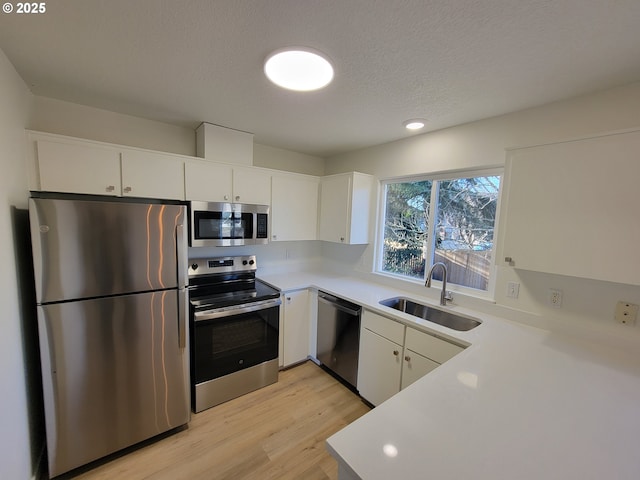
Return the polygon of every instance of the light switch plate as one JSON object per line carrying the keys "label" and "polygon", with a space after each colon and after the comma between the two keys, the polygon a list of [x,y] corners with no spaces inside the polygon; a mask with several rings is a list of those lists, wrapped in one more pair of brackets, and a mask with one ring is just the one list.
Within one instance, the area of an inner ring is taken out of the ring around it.
{"label": "light switch plate", "polygon": [[506,294],[507,298],[517,299],[519,295],[519,291],[520,283],[516,282],[508,282],[507,285],[507,292]]}

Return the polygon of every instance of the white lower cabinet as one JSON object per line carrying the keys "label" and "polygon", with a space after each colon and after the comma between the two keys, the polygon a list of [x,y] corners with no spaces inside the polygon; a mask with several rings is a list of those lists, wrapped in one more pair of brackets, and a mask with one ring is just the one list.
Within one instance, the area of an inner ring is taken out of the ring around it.
{"label": "white lower cabinet", "polygon": [[424,356],[405,348],[403,358],[403,364],[401,385],[401,389],[403,389],[433,370],[441,364],[435,362]]}
{"label": "white lower cabinet", "polygon": [[310,295],[308,290],[297,290],[299,291],[284,292],[282,305],[283,317],[281,336],[281,366],[286,367],[305,360],[309,356],[310,316]]}
{"label": "white lower cabinet", "polygon": [[378,405],[399,392],[402,366],[402,346],[366,328],[362,328],[360,343],[358,369],[358,390],[361,396],[374,405]]}
{"label": "white lower cabinet", "polygon": [[378,405],[408,386],[463,350],[464,348],[431,335],[369,311],[365,310],[362,317],[358,375],[358,389],[361,396],[373,405]]}

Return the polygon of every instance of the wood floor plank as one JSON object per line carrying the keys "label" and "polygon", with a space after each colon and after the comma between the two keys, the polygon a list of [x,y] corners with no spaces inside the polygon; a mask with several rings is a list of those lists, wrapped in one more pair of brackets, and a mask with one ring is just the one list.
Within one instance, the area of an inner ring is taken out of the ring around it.
{"label": "wood floor plank", "polygon": [[368,407],[352,392],[312,362],[308,361],[291,369],[280,372],[278,382],[193,416],[188,428],[145,445],[85,471],[76,474],[71,477],[86,480],[100,480],[125,478],[129,480],[195,480],[280,479],[337,480],[337,465],[325,448],[325,439],[369,411]]}

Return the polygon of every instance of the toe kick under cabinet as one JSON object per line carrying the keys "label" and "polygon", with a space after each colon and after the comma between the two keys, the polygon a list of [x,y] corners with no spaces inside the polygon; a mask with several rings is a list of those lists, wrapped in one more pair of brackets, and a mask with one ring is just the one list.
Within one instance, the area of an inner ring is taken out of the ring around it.
{"label": "toe kick under cabinet", "polygon": [[365,309],[362,317],[358,377],[358,389],[361,396],[373,405],[378,405],[462,351],[464,347],[451,343]]}

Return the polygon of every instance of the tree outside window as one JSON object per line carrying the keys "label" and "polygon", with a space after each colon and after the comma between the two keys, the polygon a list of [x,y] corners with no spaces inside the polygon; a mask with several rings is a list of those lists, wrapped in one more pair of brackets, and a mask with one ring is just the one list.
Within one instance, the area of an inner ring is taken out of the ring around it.
{"label": "tree outside window", "polygon": [[426,268],[436,262],[445,262],[449,271],[448,281],[466,287],[488,291],[500,179],[500,175],[490,175],[440,180],[422,180],[385,183],[384,235],[380,270],[387,273],[424,280]]}

